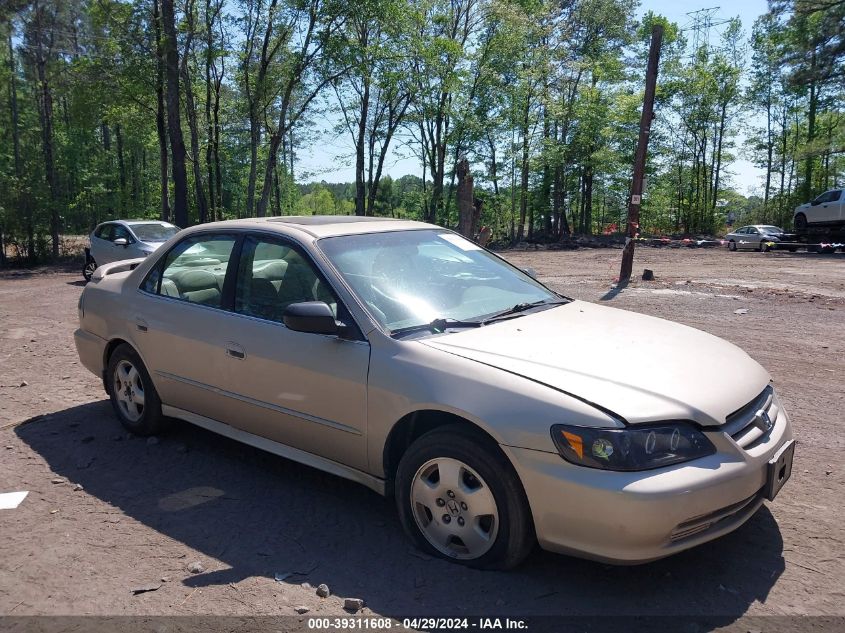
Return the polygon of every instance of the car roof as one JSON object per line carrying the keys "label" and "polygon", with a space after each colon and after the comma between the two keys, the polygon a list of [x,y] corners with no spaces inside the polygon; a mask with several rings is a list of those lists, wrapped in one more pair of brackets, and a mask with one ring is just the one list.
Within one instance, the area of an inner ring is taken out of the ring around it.
{"label": "car roof", "polygon": [[317,216],[281,216],[221,221],[194,226],[193,230],[208,230],[232,228],[269,230],[283,234],[302,233],[315,238],[393,231],[430,229],[444,229],[435,225],[411,220],[401,220],[392,218],[330,215],[321,215]]}
{"label": "car roof", "polygon": [[113,219],[101,223],[97,226],[101,226],[107,224],[121,224],[126,226],[130,226],[142,224],[157,224],[161,225],[174,226],[169,222],[156,219]]}

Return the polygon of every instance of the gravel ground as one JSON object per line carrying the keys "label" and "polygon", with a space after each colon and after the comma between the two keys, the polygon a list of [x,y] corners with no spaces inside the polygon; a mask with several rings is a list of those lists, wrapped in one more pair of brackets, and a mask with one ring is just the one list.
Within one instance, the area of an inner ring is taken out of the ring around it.
{"label": "gravel ground", "polygon": [[[616,567],[535,551],[525,565],[509,573],[474,571],[429,558],[408,546],[391,503],[360,486],[181,424],[165,436],[149,440],[127,436],[113,416],[99,380],[79,366],[72,339],[81,284],[78,272],[48,269],[0,274],[0,491],[29,490],[29,495],[16,510],[0,510],[0,614],[223,615],[343,614],[344,598],[364,599],[363,613],[387,615],[578,615],[607,614],[724,616],[731,622],[744,615],[845,615],[845,569],[842,516],[845,485],[842,382],[845,335],[845,257],[779,253],[768,254],[643,248],[638,251],[634,270],[654,269],[655,282],[636,281],[619,293],[611,288],[621,255],[618,250],[526,251],[506,254],[516,265],[534,267],[541,279],[566,295],[675,320],[707,331],[740,345],[769,370],[792,417],[799,444],[792,479],[778,498],[731,535],[663,561],[636,567]],[[320,584],[328,585],[329,597],[317,596]]]}

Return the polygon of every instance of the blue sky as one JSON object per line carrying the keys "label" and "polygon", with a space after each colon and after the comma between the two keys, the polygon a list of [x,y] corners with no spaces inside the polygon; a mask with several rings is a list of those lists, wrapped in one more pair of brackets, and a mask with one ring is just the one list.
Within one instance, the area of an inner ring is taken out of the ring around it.
{"label": "blue sky", "polygon": [[[315,121],[317,130],[324,130],[318,141],[307,147],[300,148],[296,168],[298,181],[324,180],[330,182],[354,182],[354,159],[348,134],[336,135],[332,130],[336,122],[332,118],[318,115]],[[692,19],[689,13],[700,10],[718,7],[713,21],[736,17],[741,19],[744,32],[747,37],[756,18],[767,11],[766,0],[733,0],[729,3],[720,4],[718,0],[696,0],[691,2],[682,0],[643,0],[637,14],[641,15],[650,10],[663,15],[683,27],[691,24]],[[761,186],[762,172],[742,157],[738,147],[736,152],[740,156],[728,167],[731,184],[740,192],[748,194]],[[407,155],[411,152],[394,144],[392,154],[386,162],[385,173],[395,178],[409,173],[421,176],[421,167],[417,159]],[[711,39],[716,37],[721,27],[716,26],[711,32]],[[736,139],[739,147],[743,140],[741,136]]]}

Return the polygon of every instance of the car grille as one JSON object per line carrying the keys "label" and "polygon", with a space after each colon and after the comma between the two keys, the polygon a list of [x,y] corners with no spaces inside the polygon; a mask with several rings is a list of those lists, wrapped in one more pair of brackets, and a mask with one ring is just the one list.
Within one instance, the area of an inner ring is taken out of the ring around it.
{"label": "car grille", "polygon": [[[768,436],[775,424],[780,414],[780,410],[772,387],[768,386],[758,397],[737,411],[728,416],[726,423],[721,429],[731,436],[734,441],[742,448],[747,450],[755,446]],[[767,429],[766,419],[770,423]]]}

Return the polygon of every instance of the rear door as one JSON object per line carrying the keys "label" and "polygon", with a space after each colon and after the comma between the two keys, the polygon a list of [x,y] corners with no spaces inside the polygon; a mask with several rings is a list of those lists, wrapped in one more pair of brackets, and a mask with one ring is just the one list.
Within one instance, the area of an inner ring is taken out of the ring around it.
{"label": "rear door", "polygon": [[172,248],[149,273],[142,284],[135,318],[136,341],[144,361],[151,373],[163,403],[221,421],[231,420],[233,413],[230,398],[224,394],[228,389],[228,372],[232,360],[227,354],[227,341],[232,337],[231,282],[230,268],[239,238],[236,234],[216,233],[203,233],[185,238]]}
{"label": "rear door", "polygon": [[835,197],[835,202],[831,204],[835,211],[832,215],[834,215],[834,221],[838,221],[840,222],[845,221],[845,190],[837,190],[838,196]]}
{"label": "rear door", "polygon": [[256,235],[244,239],[238,270],[231,327],[227,328],[227,345],[239,355],[228,363],[230,379],[227,389],[233,392],[233,406],[238,410],[231,423],[250,432],[359,469],[366,469],[366,387],[370,347],[362,335],[350,340],[334,336],[296,332],[285,327],[282,316],[286,306],[303,301],[325,301],[344,322],[354,323],[350,315],[304,249],[280,237]]}

